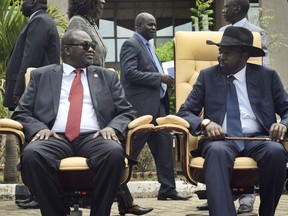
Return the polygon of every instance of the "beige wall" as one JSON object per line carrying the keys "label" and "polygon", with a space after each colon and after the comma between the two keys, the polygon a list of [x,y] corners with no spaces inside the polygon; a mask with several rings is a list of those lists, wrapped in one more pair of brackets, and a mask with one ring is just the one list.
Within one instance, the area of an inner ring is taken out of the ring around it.
{"label": "beige wall", "polygon": [[[269,30],[265,30],[267,31],[268,40],[270,39],[271,42],[271,35],[276,34],[282,33],[287,38],[286,39],[278,40],[286,44],[287,46],[282,46],[274,50],[274,49],[270,52],[269,52],[271,61],[271,66],[277,70],[281,77],[282,81],[285,86],[288,86],[288,31],[288,4],[287,0],[278,0],[274,1],[270,0],[260,0],[260,4],[264,9],[266,8],[272,10],[267,13],[263,15],[266,16],[273,16],[273,19],[271,21],[271,25],[269,26]],[[269,47],[268,46],[268,51],[269,51]]]}

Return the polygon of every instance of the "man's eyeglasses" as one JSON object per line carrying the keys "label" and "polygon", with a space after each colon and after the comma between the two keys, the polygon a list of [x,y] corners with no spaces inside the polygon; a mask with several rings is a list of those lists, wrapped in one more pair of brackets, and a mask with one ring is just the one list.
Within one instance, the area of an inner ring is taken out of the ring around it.
{"label": "man's eyeglasses", "polygon": [[64,45],[73,46],[80,46],[84,49],[82,50],[88,51],[90,47],[94,50],[95,50],[96,46],[96,44],[92,42],[82,42],[84,43],[74,44],[66,44]]}

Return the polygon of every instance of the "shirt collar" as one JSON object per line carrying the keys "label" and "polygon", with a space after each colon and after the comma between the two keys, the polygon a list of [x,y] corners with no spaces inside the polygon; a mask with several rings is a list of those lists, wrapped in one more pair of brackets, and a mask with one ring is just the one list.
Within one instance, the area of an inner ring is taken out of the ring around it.
{"label": "shirt collar", "polygon": [[245,82],[246,78],[246,65],[245,67],[235,74],[234,75],[234,76],[238,81],[242,83]]}
{"label": "shirt collar", "polygon": [[[63,64],[63,71],[68,77],[73,71],[77,68],[75,68],[72,66],[68,64],[64,63]],[[81,68],[83,71],[86,76],[86,68]]]}
{"label": "shirt collar", "polygon": [[36,14],[42,10],[43,9],[40,9],[36,11],[30,15],[29,20],[31,20]]}
{"label": "shirt collar", "polygon": [[148,41],[149,43],[149,41],[145,39],[142,35],[137,32],[134,33],[140,38],[144,45],[148,44],[147,43]]}
{"label": "shirt collar", "polygon": [[247,19],[245,18],[244,18],[239,21],[233,24],[233,26],[237,26],[240,27],[244,26],[244,22],[245,23]]}

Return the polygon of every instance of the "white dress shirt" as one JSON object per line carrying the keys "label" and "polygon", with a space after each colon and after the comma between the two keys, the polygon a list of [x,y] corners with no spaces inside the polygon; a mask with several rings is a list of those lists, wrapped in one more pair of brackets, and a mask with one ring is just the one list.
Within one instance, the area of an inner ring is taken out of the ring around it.
{"label": "white dress shirt", "polygon": [[[248,98],[248,95],[246,83],[246,65],[242,70],[234,74],[235,80],[234,79],[233,83],[235,86],[237,93],[240,112],[240,118],[242,127],[242,131],[244,136],[248,136],[262,131],[260,125],[255,116]],[[226,113],[225,116],[224,121],[222,126],[226,134],[227,130],[227,126]]]}
{"label": "white dress shirt", "polygon": [[[76,69],[68,64],[63,63],[63,75],[61,89],[59,107],[55,122],[52,128],[52,131],[59,132],[65,132],[66,124],[68,116],[69,109],[70,103],[68,99],[69,97],[70,90],[73,80],[76,75],[77,74],[72,72]],[[87,79],[86,68],[82,68],[83,72],[81,75],[81,80],[83,87],[84,93],[83,98],[82,115],[81,117],[80,132],[95,131],[100,130],[99,126],[94,108],[92,102],[89,88]]]}

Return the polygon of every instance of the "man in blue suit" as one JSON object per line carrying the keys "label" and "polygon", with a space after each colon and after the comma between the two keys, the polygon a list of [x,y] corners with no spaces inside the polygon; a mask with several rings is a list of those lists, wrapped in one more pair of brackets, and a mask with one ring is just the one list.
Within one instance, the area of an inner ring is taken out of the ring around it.
{"label": "man in blue suit", "polygon": [[[261,201],[259,212],[260,216],[273,216],[282,192],[286,174],[287,152],[279,142],[284,139],[288,124],[288,98],[277,72],[264,66],[247,63],[249,57],[265,56],[264,50],[253,46],[253,36],[250,31],[242,27],[229,26],[225,30],[220,43],[210,41],[206,43],[219,46],[218,65],[202,70],[189,96],[178,112],[179,116],[187,120],[190,124],[190,131],[192,135],[206,134],[208,139],[200,141],[198,153],[205,158],[204,169],[210,216],[237,216],[232,194],[230,188],[230,180],[235,158],[240,155],[251,157],[258,163],[260,181],[259,184],[260,188],[259,192]],[[225,134],[234,133],[236,129],[231,132],[231,119],[233,125],[237,121],[241,136],[255,136],[270,137],[272,141],[249,141],[235,142],[225,140]],[[204,107],[204,120],[198,116]],[[234,107],[232,114],[239,113],[231,118],[230,106]],[[231,98],[231,84],[236,90]],[[276,114],[282,119],[277,123]],[[234,81],[229,81],[233,75]],[[231,103],[235,98],[235,102]]]}

